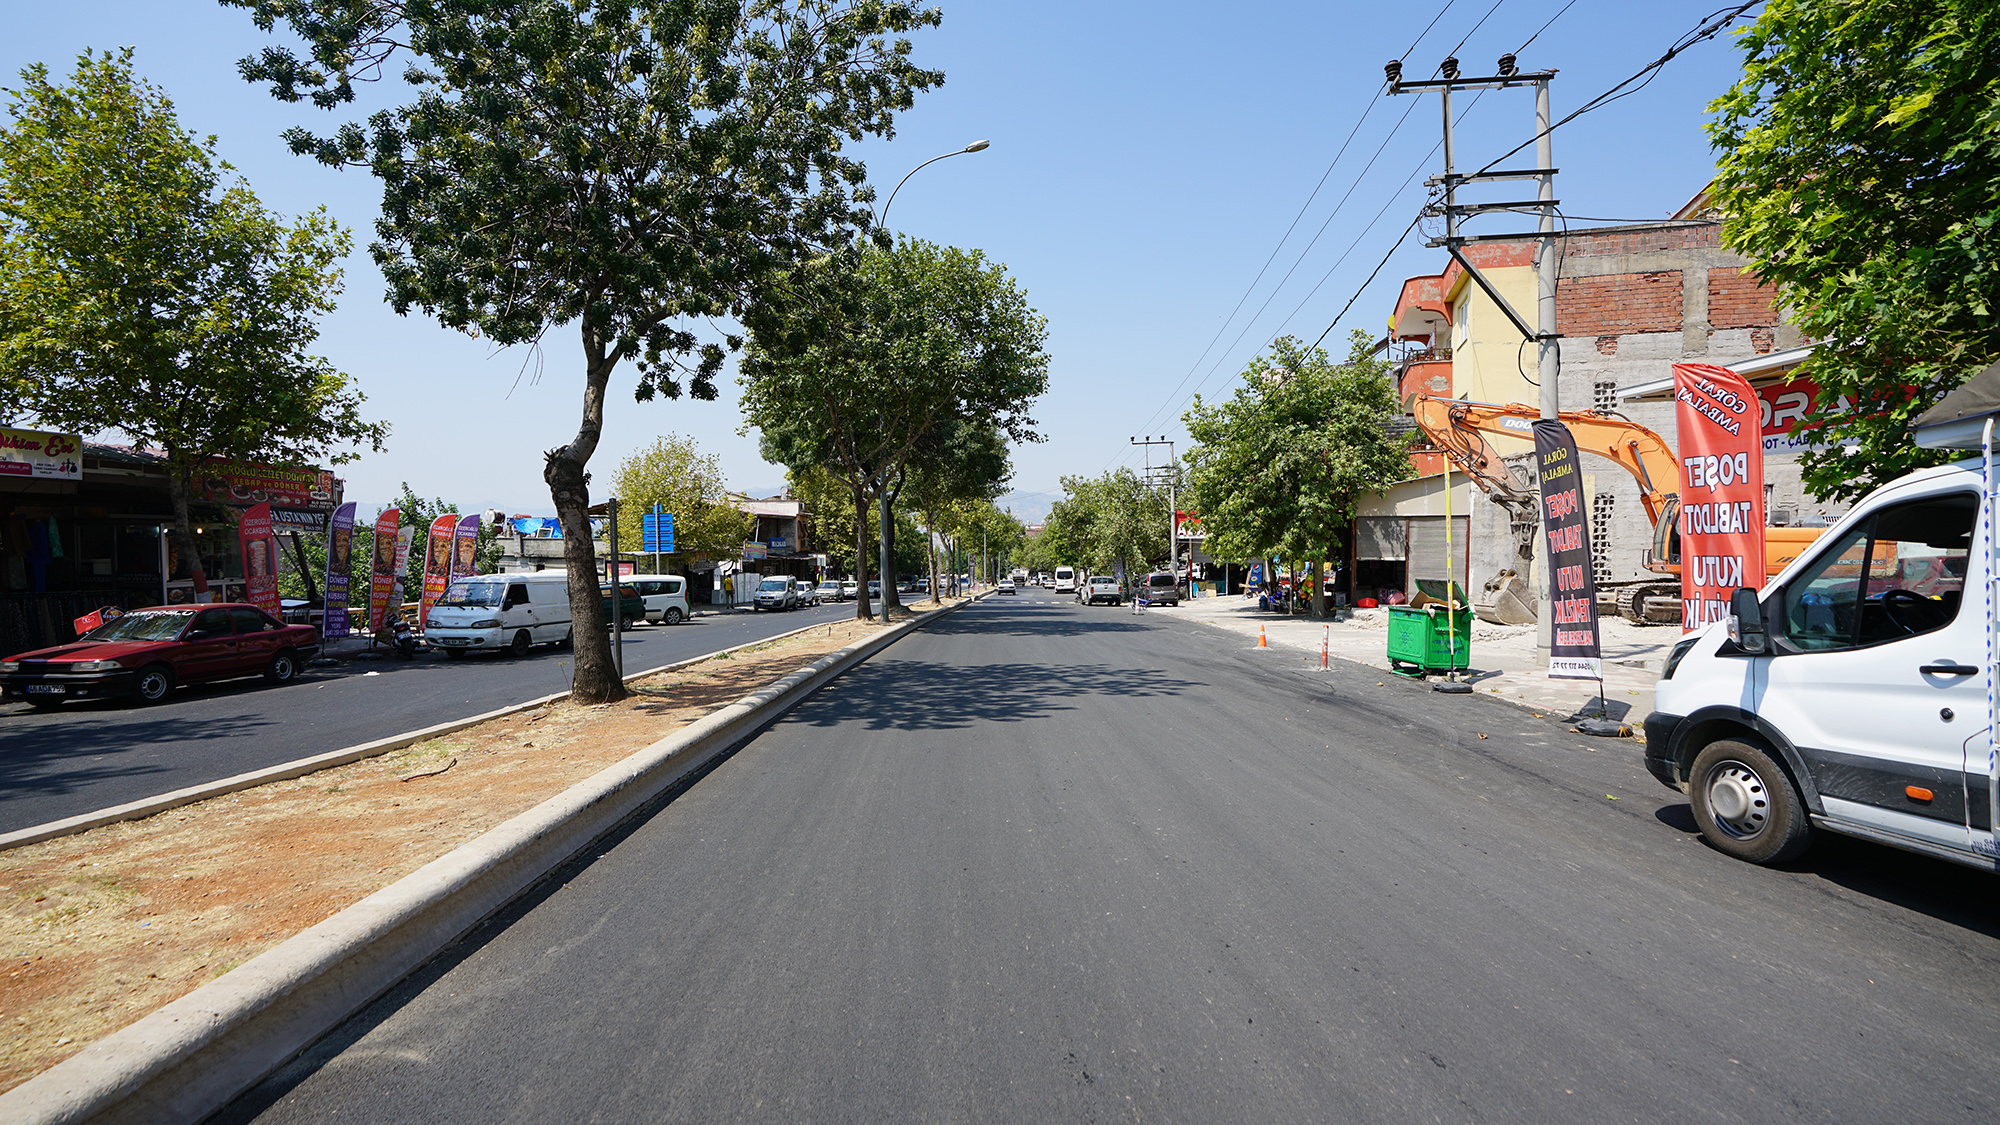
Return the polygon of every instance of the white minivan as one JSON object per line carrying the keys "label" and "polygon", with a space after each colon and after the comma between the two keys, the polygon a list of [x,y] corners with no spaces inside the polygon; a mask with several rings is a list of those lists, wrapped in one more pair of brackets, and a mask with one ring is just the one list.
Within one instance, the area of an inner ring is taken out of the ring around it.
{"label": "white minivan", "polygon": [[1995,764],[1988,737],[1989,619],[1984,585],[1990,572],[1983,463],[1975,460],[1912,473],[1871,493],[1762,590],[1736,589],[1730,617],[1678,642],[1667,659],[1645,727],[1647,768],[1660,782],[1687,793],[1700,831],[1719,850],[1750,862],[1775,863],[1803,853],[1817,827],[1995,871]]}
{"label": "white minivan", "polygon": [[1075,593],[1077,588],[1077,578],[1075,569],[1068,566],[1057,566],[1054,572],[1054,588],[1056,593]]}
{"label": "white minivan", "polygon": [[567,577],[562,574],[498,574],[455,578],[431,608],[423,626],[426,643],[443,650],[448,658],[457,659],[472,651],[498,652],[524,655],[532,645],[548,643],[559,644],[570,641],[572,624]]}
{"label": "white minivan", "polygon": [[656,574],[639,574],[621,578],[621,584],[637,590],[645,604],[645,619],[651,623],[677,624],[690,617],[690,607],[687,597],[687,580],[684,576]]}

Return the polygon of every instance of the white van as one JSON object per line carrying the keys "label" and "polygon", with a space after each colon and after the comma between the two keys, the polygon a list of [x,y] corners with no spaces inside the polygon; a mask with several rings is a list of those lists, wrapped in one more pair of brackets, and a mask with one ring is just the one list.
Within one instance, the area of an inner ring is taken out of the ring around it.
{"label": "white van", "polygon": [[675,575],[641,574],[621,577],[621,586],[629,586],[637,590],[645,603],[645,619],[650,623],[677,624],[687,619],[691,613],[687,593],[687,578]]}
{"label": "white van", "polygon": [[443,650],[448,658],[457,659],[472,651],[504,651],[523,656],[532,645],[548,643],[561,644],[570,641],[572,621],[566,575],[537,573],[472,576],[455,579],[432,606],[423,628],[426,642]]}
{"label": "white van", "polygon": [[1775,863],[1800,854],[1819,827],[1995,871],[1995,765],[1989,747],[1987,582],[1991,557],[1983,515],[1986,475],[1981,461],[1969,461],[1910,474],[1873,492],[1764,588],[1735,590],[1731,617],[1683,640],[1672,649],[1655,692],[1655,711],[1645,722],[1647,768],[1662,783],[1688,793],[1701,832],[1719,850],[1752,862]]}
{"label": "white van", "polygon": [[1075,593],[1077,586],[1076,571],[1070,566],[1057,566],[1054,572],[1054,588],[1056,593]]}

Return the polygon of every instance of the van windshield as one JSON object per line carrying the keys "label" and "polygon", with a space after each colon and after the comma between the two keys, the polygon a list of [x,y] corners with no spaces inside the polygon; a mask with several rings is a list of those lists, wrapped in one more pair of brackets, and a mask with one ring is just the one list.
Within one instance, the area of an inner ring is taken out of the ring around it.
{"label": "van windshield", "polygon": [[500,605],[505,584],[505,580],[481,579],[466,579],[451,583],[444,595],[436,604],[441,606],[458,607],[496,607]]}
{"label": "van windshield", "polygon": [[783,590],[786,586],[786,580],[781,578],[767,578],[762,581],[758,589],[762,590],[777,591]]}

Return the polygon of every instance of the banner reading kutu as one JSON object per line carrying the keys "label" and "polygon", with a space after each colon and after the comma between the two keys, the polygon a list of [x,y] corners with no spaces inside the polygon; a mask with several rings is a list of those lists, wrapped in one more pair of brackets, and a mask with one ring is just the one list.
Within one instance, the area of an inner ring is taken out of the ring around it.
{"label": "banner reading kutu", "polygon": [[1704,364],[1674,364],[1673,368],[1682,472],[1679,517],[1683,630],[1689,633],[1728,616],[1730,596],[1737,587],[1763,585],[1765,512],[1762,426],[1759,399],[1742,377],[1722,367]]}
{"label": "banner reading kutu", "polygon": [[1537,420],[1533,427],[1551,595],[1550,677],[1602,680],[1601,646],[1592,555],[1576,443],[1568,428],[1557,420]]}

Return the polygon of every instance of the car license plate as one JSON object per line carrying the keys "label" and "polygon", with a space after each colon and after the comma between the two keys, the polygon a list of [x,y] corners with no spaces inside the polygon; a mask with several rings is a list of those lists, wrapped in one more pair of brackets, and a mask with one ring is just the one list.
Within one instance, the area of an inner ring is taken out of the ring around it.
{"label": "car license plate", "polygon": [[59,684],[30,684],[25,686],[25,691],[30,694],[65,694],[66,688]]}
{"label": "car license plate", "polygon": [[440,638],[441,643],[448,646],[463,646],[471,643],[471,638],[453,637]]}

